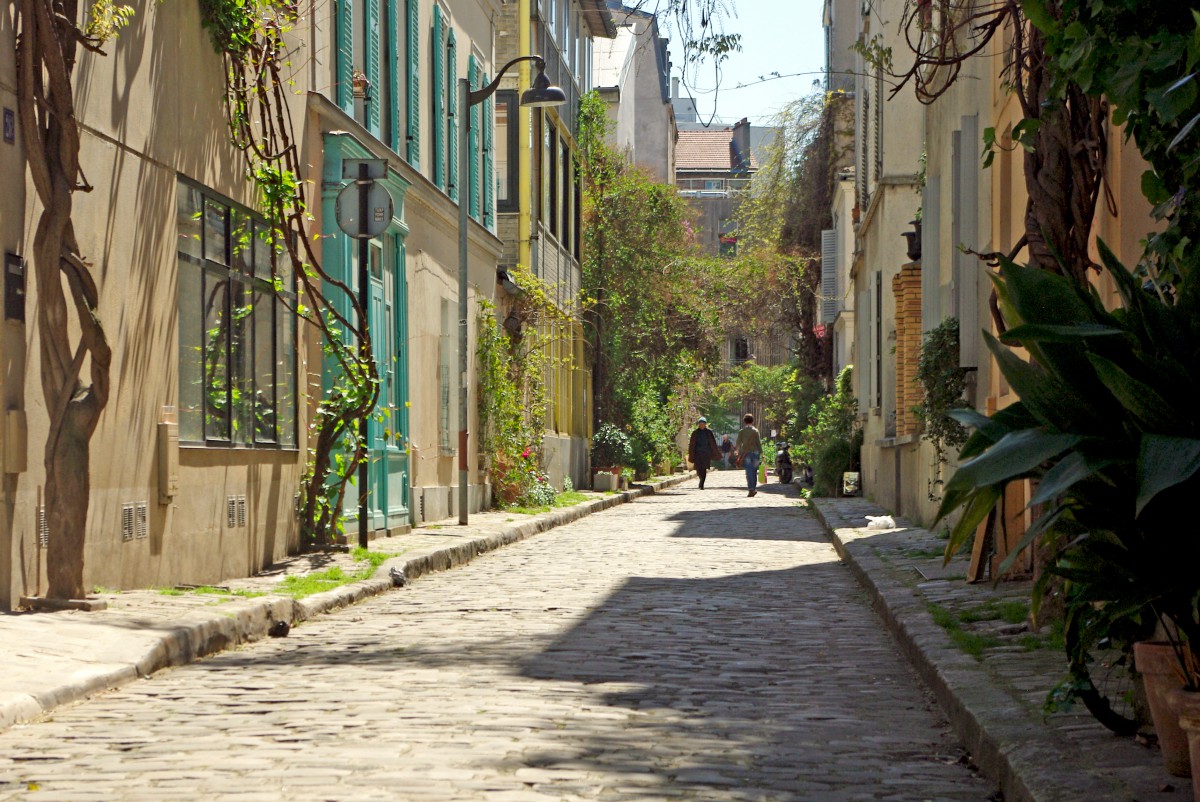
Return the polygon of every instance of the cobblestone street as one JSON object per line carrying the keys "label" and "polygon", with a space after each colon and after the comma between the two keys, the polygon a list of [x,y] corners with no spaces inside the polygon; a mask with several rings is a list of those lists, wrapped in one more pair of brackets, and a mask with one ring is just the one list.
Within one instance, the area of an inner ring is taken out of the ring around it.
{"label": "cobblestone street", "polygon": [[813,518],[792,493],[773,484],[747,499],[739,470],[709,474],[708,489],[699,492],[695,481],[551,531],[354,607],[305,623],[284,639],[266,641],[158,675],[0,734],[0,800],[336,800],[727,800],[989,800],[995,787],[971,771],[966,757]]}

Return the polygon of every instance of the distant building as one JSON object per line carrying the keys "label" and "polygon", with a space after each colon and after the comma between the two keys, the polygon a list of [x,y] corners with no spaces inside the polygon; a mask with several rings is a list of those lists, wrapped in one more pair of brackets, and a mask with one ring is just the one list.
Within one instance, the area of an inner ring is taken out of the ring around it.
{"label": "distant building", "polygon": [[648,170],[654,181],[673,184],[675,177],[675,157],[677,130],[669,87],[670,62],[666,37],[662,37],[655,14],[624,6],[610,0],[609,7],[617,27],[617,37],[595,41],[593,48],[593,79],[595,87],[605,101],[609,118],[614,124],[609,143],[627,153],[633,163]]}

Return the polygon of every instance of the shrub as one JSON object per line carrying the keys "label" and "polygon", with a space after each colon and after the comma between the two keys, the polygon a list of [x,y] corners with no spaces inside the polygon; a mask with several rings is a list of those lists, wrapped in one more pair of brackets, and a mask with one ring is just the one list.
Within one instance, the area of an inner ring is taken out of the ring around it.
{"label": "shrub", "polygon": [[630,464],[633,457],[633,452],[629,437],[612,423],[606,423],[601,425],[593,435],[592,440],[592,464],[596,467],[607,467],[622,466]]}

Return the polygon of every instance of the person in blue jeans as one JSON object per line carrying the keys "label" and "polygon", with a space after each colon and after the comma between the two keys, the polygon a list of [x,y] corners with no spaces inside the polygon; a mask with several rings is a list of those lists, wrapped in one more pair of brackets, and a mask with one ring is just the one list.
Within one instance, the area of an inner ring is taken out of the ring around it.
{"label": "person in blue jeans", "polygon": [[759,464],[761,460],[762,447],[758,430],[753,426],[754,416],[748,412],[743,419],[744,426],[738,433],[735,450],[738,455],[738,463],[744,467],[746,472],[748,491],[748,497],[756,496],[756,491]]}

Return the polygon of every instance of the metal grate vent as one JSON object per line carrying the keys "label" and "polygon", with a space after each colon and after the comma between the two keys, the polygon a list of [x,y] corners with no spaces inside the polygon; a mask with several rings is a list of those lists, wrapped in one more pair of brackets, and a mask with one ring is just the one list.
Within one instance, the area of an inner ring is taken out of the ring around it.
{"label": "metal grate vent", "polygon": [[49,532],[45,505],[39,505],[37,508],[37,540],[39,548],[48,548]]}
{"label": "metal grate vent", "polygon": [[123,542],[133,540],[134,536],[135,522],[135,505],[132,501],[122,504],[121,529],[121,538]]}
{"label": "metal grate vent", "polygon": [[148,501],[136,502],[134,521],[134,536],[138,539],[144,539],[148,537]]}
{"label": "metal grate vent", "polygon": [[238,527],[245,527],[247,522],[247,505],[246,496],[242,495],[238,495],[236,502],[236,518]]}
{"label": "metal grate vent", "polygon": [[227,496],[227,528],[235,528],[237,525],[237,500],[235,496]]}

